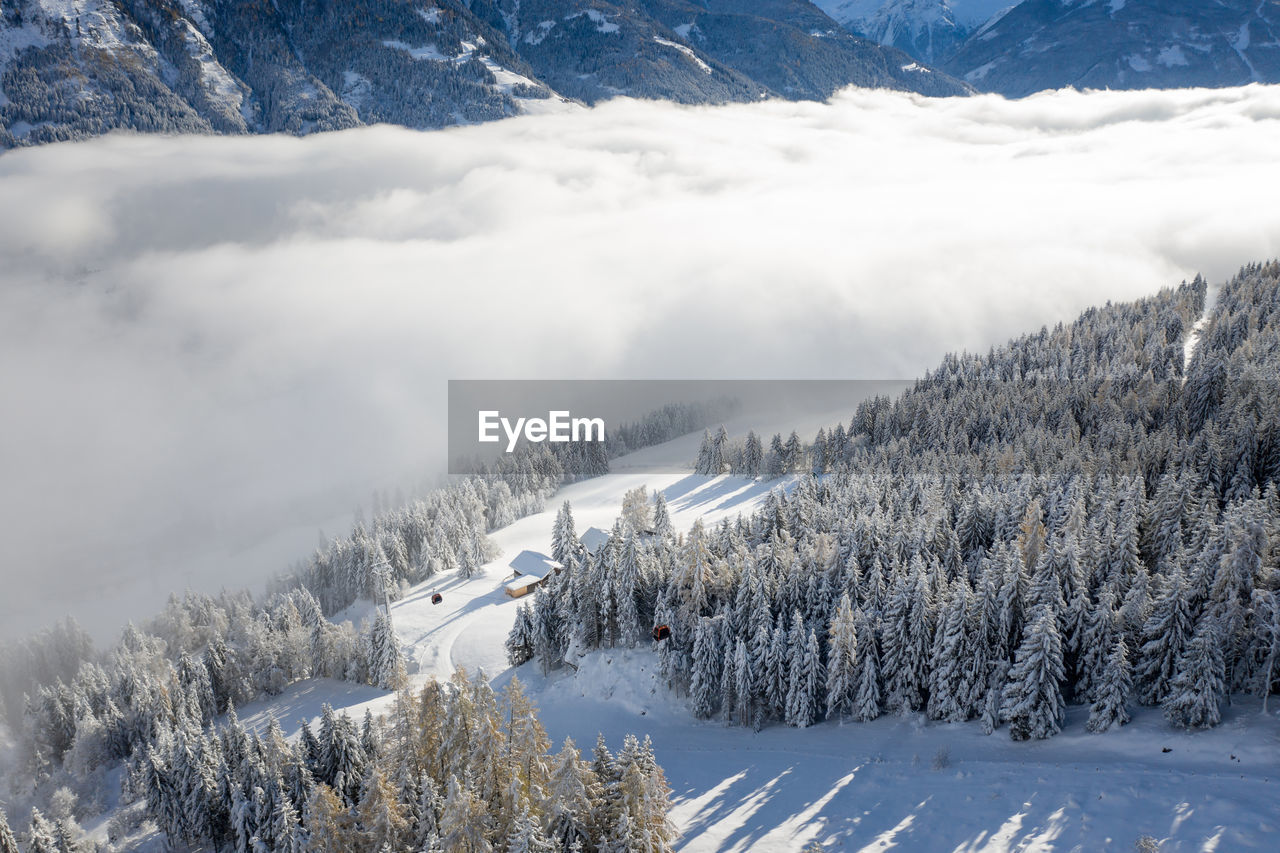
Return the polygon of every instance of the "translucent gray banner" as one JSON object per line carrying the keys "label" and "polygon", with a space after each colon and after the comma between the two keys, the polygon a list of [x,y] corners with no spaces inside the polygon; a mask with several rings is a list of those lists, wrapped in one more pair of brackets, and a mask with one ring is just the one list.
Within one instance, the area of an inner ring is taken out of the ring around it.
{"label": "translucent gray banner", "polygon": [[900,380],[450,380],[448,384],[448,456],[450,474],[466,474],[529,447],[544,444],[554,451],[610,459],[685,435],[726,424],[733,431],[807,428],[814,417],[847,422],[860,401],[882,395],[895,396],[911,383]]}

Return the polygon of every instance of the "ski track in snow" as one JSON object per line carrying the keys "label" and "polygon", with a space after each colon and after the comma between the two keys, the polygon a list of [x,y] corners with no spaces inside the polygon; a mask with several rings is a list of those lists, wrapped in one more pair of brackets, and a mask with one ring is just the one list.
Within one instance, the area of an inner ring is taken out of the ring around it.
{"label": "ski track in snow", "polygon": [[[532,662],[518,670],[556,747],[568,736],[587,752],[600,732],[617,749],[626,733],[649,734],[673,791],[672,818],[684,834],[676,848],[691,853],[718,851],[795,851],[816,839],[830,851],[1130,851],[1143,834],[1164,842],[1161,851],[1274,849],[1270,834],[1280,830],[1280,720],[1275,713],[1262,716],[1252,699],[1224,709],[1224,725],[1210,732],[1185,733],[1170,729],[1156,709],[1135,709],[1135,721],[1116,734],[1090,735],[1083,730],[1088,708],[1072,705],[1064,733],[1043,742],[1012,743],[1004,730],[985,737],[977,724],[928,724],[922,716],[886,717],[864,725],[825,722],[803,731],[775,724],[758,733],[691,717],[684,700],[665,689],[651,649],[593,651],[573,670],[543,676]],[[788,485],[693,475],[682,461],[695,455],[699,436],[690,436],[613,461],[612,474],[564,487],[541,512],[491,534],[503,553],[470,580],[443,575],[415,587],[391,609],[416,684],[449,677],[456,667],[484,670],[499,690],[516,674],[506,663],[503,644],[521,601],[506,597],[501,584],[512,574],[507,563],[524,549],[548,553],[554,515],[565,499],[572,503],[577,532],[612,526],[626,491],[642,484],[665,492],[676,528],[687,529],[698,516],[711,523],[751,512],[771,489]],[[245,724],[261,728],[274,715],[288,734],[296,734],[303,719],[316,719],[324,702],[359,716],[388,709],[393,696],[370,687],[318,679],[294,684],[279,697],[241,709]],[[367,605],[342,614],[356,620],[373,609]],[[444,596],[440,606],[429,603],[435,590]]]}
{"label": "ski track in snow", "polygon": [[1185,373],[1190,367],[1203,330],[1207,323],[1213,309],[1217,292],[1216,288],[1210,287],[1206,293],[1204,307],[1201,315],[1193,325],[1184,339],[1184,385],[1185,383]]}

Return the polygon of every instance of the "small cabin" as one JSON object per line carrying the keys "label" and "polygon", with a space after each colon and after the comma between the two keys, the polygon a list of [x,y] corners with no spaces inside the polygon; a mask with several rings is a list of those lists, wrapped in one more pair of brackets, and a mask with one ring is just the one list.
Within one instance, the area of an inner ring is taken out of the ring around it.
{"label": "small cabin", "polygon": [[560,563],[541,553],[526,549],[509,562],[509,566],[512,570],[512,576],[504,585],[505,593],[515,599],[533,592],[552,572],[559,572],[564,568]]}
{"label": "small cabin", "polygon": [[609,533],[597,527],[590,527],[579,536],[579,540],[589,553],[595,554],[609,539]]}
{"label": "small cabin", "polygon": [[513,598],[517,598],[522,597],[534,591],[546,578],[527,574],[525,575],[518,575],[506,583],[504,588],[507,595]]}

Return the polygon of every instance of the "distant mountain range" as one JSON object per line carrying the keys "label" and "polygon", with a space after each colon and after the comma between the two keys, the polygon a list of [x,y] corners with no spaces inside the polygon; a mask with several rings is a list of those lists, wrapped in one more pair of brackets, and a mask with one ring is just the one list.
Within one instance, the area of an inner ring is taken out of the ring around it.
{"label": "distant mountain range", "polygon": [[1232,86],[1256,82],[1280,82],[1280,3],[1275,0],[1026,0],[974,34],[942,66],[981,88],[1017,97],[1044,89],[1065,87],[1122,89]]}
{"label": "distant mountain range", "polygon": [[945,95],[966,93],[970,88],[896,50],[851,34],[810,3],[799,0],[618,0],[360,0],[6,0],[0,8],[0,148],[79,138],[123,127],[143,131],[223,133],[310,132],[385,122],[426,129],[561,108],[620,95],[698,103],[758,100],[770,96],[820,99],[849,84]]}
{"label": "distant mountain range", "polygon": [[1251,82],[1280,82],[1280,1],[1271,0],[1026,0],[1012,4],[1007,0],[816,0],[818,4],[851,31],[902,50],[982,89],[1017,97],[1045,89],[1066,87],[1127,89],[1241,85]]}
{"label": "distant mountain range", "polygon": [[309,132],[387,122],[423,129],[592,104],[619,95],[697,103],[745,102],[770,97],[823,99],[844,86],[884,87],[936,96],[993,90],[1013,97],[1064,86],[1107,88],[1218,86],[1280,81],[1280,0],[997,0],[686,0],[104,0],[5,0],[0,7],[0,148],[86,137],[122,127],[142,131],[216,133]]}
{"label": "distant mountain range", "polygon": [[897,47],[923,62],[937,63],[953,55],[971,34],[998,13],[1008,9],[1017,0],[815,0],[815,4],[848,29],[880,43]]}

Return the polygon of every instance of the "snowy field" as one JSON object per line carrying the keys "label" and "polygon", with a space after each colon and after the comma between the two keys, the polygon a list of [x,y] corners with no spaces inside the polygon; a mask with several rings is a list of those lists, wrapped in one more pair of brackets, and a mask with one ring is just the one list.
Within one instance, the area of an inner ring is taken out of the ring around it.
{"label": "snowy field", "polygon": [[1157,711],[1142,709],[1129,727],[1105,736],[1085,732],[1086,708],[1070,708],[1064,733],[1047,741],[1014,743],[1002,729],[988,738],[976,723],[941,725],[918,718],[885,717],[868,724],[824,723],[803,731],[776,725],[759,732],[694,721],[684,704],[663,691],[652,652],[594,653],[575,676],[542,679],[529,664],[518,675],[529,684],[553,740],[569,736],[588,746],[600,730],[613,743],[627,731],[648,732],[675,793],[674,819],[683,832],[681,851],[795,851],[817,839],[830,851],[884,850],[925,851],[1131,851],[1140,835],[1165,841],[1162,850],[1269,850],[1280,827],[1280,724],[1273,713],[1262,719],[1256,701],[1228,711],[1220,730],[1188,734],[1171,730]]}
{"label": "snowy field", "polygon": [[[562,671],[543,678],[533,662],[518,669],[554,742],[569,736],[588,749],[599,732],[615,747],[628,732],[650,735],[674,792],[673,818],[683,833],[679,849],[693,853],[716,851],[796,851],[816,839],[830,851],[882,850],[927,851],[1130,851],[1142,835],[1159,840],[1167,851],[1270,850],[1280,823],[1280,722],[1274,711],[1263,717],[1255,699],[1224,710],[1224,724],[1211,732],[1173,731],[1156,710],[1139,709],[1132,724],[1117,732],[1095,736],[1084,731],[1087,708],[1071,707],[1063,734],[1046,741],[1014,743],[1003,729],[985,737],[977,723],[947,725],[925,722],[923,716],[887,717],[865,724],[824,723],[803,731],[776,724],[760,732],[694,720],[684,702],[663,686],[652,650],[597,651],[584,658],[577,673]],[[697,443],[694,436],[619,459],[610,475],[565,487],[546,510],[492,534],[504,553],[471,580],[442,577],[414,588],[391,609],[417,684],[431,677],[446,679],[457,666],[484,670],[499,688],[513,676],[502,647],[520,604],[503,593],[510,559],[525,549],[548,552],[555,511],[564,499],[572,502],[578,534],[590,527],[611,528],[626,491],[640,485],[664,491],[677,529],[685,529],[699,516],[710,522],[752,511],[767,493],[768,486],[735,478],[695,476],[678,464]],[[261,728],[272,714],[293,735],[303,719],[317,719],[322,702],[347,708],[354,717],[388,708],[392,696],[368,687],[327,681],[297,683],[275,700],[243,708],[241,720]],[[429,603],[435,590],[444,596],[440,606]]]}

